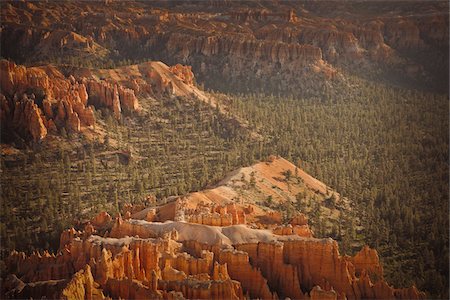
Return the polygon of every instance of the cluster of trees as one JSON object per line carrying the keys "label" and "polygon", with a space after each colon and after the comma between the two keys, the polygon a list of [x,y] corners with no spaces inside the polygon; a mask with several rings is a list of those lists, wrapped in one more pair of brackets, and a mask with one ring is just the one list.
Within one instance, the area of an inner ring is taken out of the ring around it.
{"label": "cluster of trees", "polygon": [[433,297],[448,297],[448,118],[448,99],[446,95],[440,95],[411,90],[392,88],[363,81],[356,81],[354,92],[339,96],[303,99],[252,94],[233,96],[232,101],[233,112],[249,122],[252,129],[265,136],[265,149],[294,161],[301,160],[301,167],[356,203],[364,229],[364,238],[369,245],[378,249],[385,264],[387,278],[398,286],[417,284],[419,288],[429,291]]}
{"label": "cluster of trees", "polygon": [[165,98],[163,99],[142,101],[143,111],[140,115],[126,116],[119,121],[112,117],[110,110],[104,108],[95,111],[98,127],[109,128],[103,140],[98,138],[88,140],[85,136],[63,130],[58,138],[58,148],[54,148],[55,143],[44,143],[32,145],[13,161],[2,158],[2,182],[8,182],[1,188],[0,231],[3,257],[14,249],[29,252],[39,249],[58,250],[60,232],[80,220],[86,220],[102,210],[107,210],[113,217],[124,202],[142,203],[150,193],[163,203],[170,195],[182,195],[202,188],[223,178],[226,173],[242,165],[249,165],[254,159],[246,153],[251,140],[244,130],[210,105],[191,99]]}
{"label": "cluster of trees", "polygon": [[[74,55],[54,55],[50,54],[40,61],[36,62],[38,64],[54,64],[58,66],[72,67],[85,68],[91,68],[112,69],[120,67],[125,66],[142,63],[148,61],[148,59],[140,59],[120,58],[108,56],[104,57],[99,57],[95,56],[91,57],[81,57]],[[22,63],[28,63],[27,61],[17,60],[17,62]]]}
{"label": "cluster of trees", "polygon": [[[67,138],[61,138],[59,150],[46,144],[36,145],[15,161],[2,161],[2,180],[9,183],[1,188],[0,232],[3,258],[10,250],[57,249],[60,231],[77,219],[86,218],[104,208],[114,215],[124,202],[141,203],[150,193],[163,203],[167,197],[201,189],[223,178],[227,172],[265,158],[271,154],[278,154],[293,162],[356,203],[357,212],[331,227],[321,224],[320,208],[314,207],[314,200],[298,201],[286,209],[286,214],[306,208],[312,213],[311,220],[319,235],[330,235],[340,240],[345,251],[352,252],[352,240],[364,239],[369,245],[378,249],[385,264],[386,278],[398,286],[416,284],[436,297],[447,297],[448,265],[448,104],[446,96],[394,88],[353,80],[352,87],[338,92],[324,88],[321,97],[298,98],[250,94],[225,96],[217,94],[216,98],[230,106],[229,115],[220,114],[219,109],[195,100],[173,98],[147,99],[141,102],[144,107],[140,114],[116,121],[106,109],[96,111],[98,125],[109,129],[103,140],[87,140],[82,135],[66,133]],[[232,120],[233,115],[249,123],[246,130]],[[358,215],[365,230],[361,232],[355,230]],[[296,174],[286,174],[289,180]],[[270,199],[263,199],[271,206]]]}

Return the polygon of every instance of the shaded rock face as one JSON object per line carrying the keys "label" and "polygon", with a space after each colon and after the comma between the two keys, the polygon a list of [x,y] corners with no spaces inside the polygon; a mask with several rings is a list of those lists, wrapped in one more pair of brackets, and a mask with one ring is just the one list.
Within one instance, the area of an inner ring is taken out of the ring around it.
{"label": "shaded rock face", "polygon": [[[53,58],[55,52],[62,57],[78,56],[83,58],[92,56],[102,61],[112,53],[125,58],[161,60],[171,64],[181,63],[191,65],[200,79],[213,87],[225,76],[248,86],[275,88],[290,88],[283,81],[295,83],[300,76],[310,84],[318,84],[331,78],[338,79],[342,68],[347,72],[367,73],[376,68],[388,68],[397,72],[404,72],[412,64],[420,70],[406,76],[423,79],[439,76],[428,67],[423,55],[412,59],[408,51],[426,51],[434,48],[444,54],[448,53],[448,3],[423,2],[412,7],[406,3],[395,2],[365,10],[344,2],[333,9],[323,3],[289,1],[275,4],[270,1],[263,1],[253,6],[243,2],[230,2],[225,5],[202,1],[189,4],[188,12],[183,3],[174,3],[171,7],[159,2],[140,3],[132,2],[127,3],[113,2],[106,5],[102,3],[55,3],[48,5],[37,3],[30,7],[15,3],[9,4],[2,10],[3,29],[1,34],[2,44],[12,46],[2,48],[2,56],[15,59],[45,61]],[[448,61],[436,58],[435,63],[448,65]],[[26,53],[35,53],[34,58],[27,57]],[[52,24],[60,24],[56,30]]]}
{"label": "shaded rock face", "polygon": [[319,62],[322,58],[322,53],[320,49],[309,45],[291,44],[280,41],[273,41],[259,40],[236,36],[214,36],[194,38],[190,35],[178,33],[172,33],[166,45],[167,51],[175,56],[181,56],[182,60],[187,60],[191,56],[200,55],[208,57],[217,56],[229,56],[236,60],[236,64],[231,67],[238,67],[238,60],[250,57],[255,60],[267,61],[274,64],[278,63],[283,66],[290,64],[292,68],[296,66],[298,67]]}
{"label": "shaded rock face", "polygon": [[42,112],[34,102],[33,99],[29,99],[25,94],[20,101],[15,102],[14,112],[13,117],[12,125],[20,132],[30,135],[34,141],[38,141],[46,137],[47,133],[47,129],[44,123],[45,117],[43,120]]}
{"label": "shaded rock face", "polygon": [[91,101],[99,106],[109,107],[112,110],[113,114],[116,119],[120,119],[123,109],[130,111],[136,111],[139,107],[138,100],[133,90],[124,87],[115,83],[112,83],[101,80],[100,81],[92,80],[88,80],[87,83],[87,87],[89,94],[96,99]]}
{"label": "shaded rock face", "polygon": [[29,283],[25,283],[14,275],[6,277],[7,285],[8,286],[2,287],[9,291],[4,294],[3,299],[29,299],[33,298],[48,299],[54,299],[61,298],[61,291],[67,284],[68,280],[56,280],[37,282]]}

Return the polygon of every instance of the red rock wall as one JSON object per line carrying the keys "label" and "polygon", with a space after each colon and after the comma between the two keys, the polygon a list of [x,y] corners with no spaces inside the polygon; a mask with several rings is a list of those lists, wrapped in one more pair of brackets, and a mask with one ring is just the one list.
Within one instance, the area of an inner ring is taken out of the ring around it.
{"label": "red rock wall", "polygon": [[355,268],[356,275],[361,274],[363,270],[367,271],[371,277],[372,281],[376,281],[379,279],[383,279],[383,269],[380,263],[377,251],[366,246],[365,246],[353,257],[349,258]]}
{"label": "red rock wall", "polygon": [[296,266],[287,264],[284,263],[283,250],[283,244],[279,242],[273,243],[261,243],[236,245],[239,250],[247,252],[251,260],[253,266],[261,270],[262,274],[267,280],[271,290],[276,291],[280,298],[288,297],[294,299],[300,299],[304,298],[303,292],[301,291],[299,281],[298,274]]}
{"label": "red rock wall", "polygon": [[229,279],[222,281],[203,281],[192,279],[184,279],[186,280],[168,281],[159,280],[158,285],[162,290],[169,290],[183,293],[183,296],[189,299],[231,299],[235,300],[244,298],[240,283]]}
{"label": "red rock wall", "polygon": [[214,259],[221,264],[225,264],[227,268],[227,271],[231,279],[239,281],[245,294],[252,298],[267,299],[276,299],[277,297],[271,292],[267,283],[267,279],[264,278],[260,270],[254,267],[250,263],[248,253],[232,249],[224,249],[217,245],[212,246],[199,243],[196,241],[185,241],[183,243],[185,248],[199,256],[203,251],[207,250],[214,253]]}
{"label": "red rock wall", "polygon": [[[35,67],[27,68],[2,59],[0,63],[0,79],[1,83],[0,104],[0,119],[3,126],[17,131],[24,136],[30,136],[35,142],[44,139],[48,132],[56,133],[58,128],[65,128],[72,131],[79,132],[84,126],[93,126],[95,122],[93,107],[88,105],[88,100],[93,104],[110,108],[113,112],[115,118],[120,119],[122,110],[135,111],[140,107],[134,91],[115,83],[110,83],[102,80],[98,81],[83,79],[78,83],[73,76],[66,78],[57,69],[50,65],[42,67]],[[188,72],[180,67],[178,72],[189,79]],[[37,97],[45,97],[38,100],[43,103],[37,103]],[[31,95],[22,96],[26,92]]]}
{"label": "red rock wall", "polygon": [[[2,59],[0,63],[0,76],[2,93],[1,100],[1,118],[3,126],[11,127],[23,135],[30,135],[34,141],[39,141],[46,137],[48,131],[55,133],[57,128],[65,127],[73,131],[80,131],[82,126],[89,126],[94,125],[95,119],[92,107],[86,107],[88,96],[85,85],[81,83],[77,83],[73,77],[67,79],[57,70],[51,66],[27,68]],[[37,103],[38,97],[43,97],[41,104]],[[29,97],[21,95],[29,92]]]}
{"label": "red rock wall", "polygon": [[86,264],[86,266],[75,274],[70,281],[62,291],[61,296],[62,299],[105,299],[104,295],[100,289],[98,289],[98,284],[94,282],[94,279],[92,275],[90,266]]}

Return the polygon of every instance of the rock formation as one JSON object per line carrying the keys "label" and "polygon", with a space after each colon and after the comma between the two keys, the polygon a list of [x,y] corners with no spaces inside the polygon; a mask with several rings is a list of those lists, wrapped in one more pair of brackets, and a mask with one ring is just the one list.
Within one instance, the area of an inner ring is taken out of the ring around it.
{"label": "rock formation", "polygon": [[383,278],[383,270],[379,260],[378,254],[377,254],[376,250],[372,249],[367,246],[365,246],[353,257],[350,260],[354,266],[356,274],[360,274],[364,271],[368,273],[372,279],[378,280]]}
{"label": "rock formation", "polygon": [[[267,186],[264,180],[274,180],[269,185],[277,184],[281,187],[287,183],[279,178],[295,166],[280,158],[273,157],[269,162],[262,162],[235,172],[214,189],[193,193],[163,205],[146,207],[138,205],[125,204],[121,213],[114,221],[109,214],[103,211],[90,220],[78,225],[79,230],[72,228],[61,233],[59,254],[36,252],[30,255],[14,251],[4,262],[9,275],[2,291],[7,297],[39,297],[43,295],[68,299],[76,298],[99,299],[107,298],[198,299],[243,299],[247,297],[263,299],[387,299],[422,299],[425,295],[414,287],[399,289],[392,288],[383,278],[383,269],[376,251],[366,246],[353,257],[340,254],[337,242],[329,238],[315,238],[309,227],[307,217],[300,212],[290,219],[282,218],[280,213],[251,201],[241,202],[249,196],[242,192],[239,199],[233,191],[233,187],[245,184],[249,174],[257,179],[254,189],[258,190],[258,185]],[[323,192],[322,198],[328,197],[330,189],[298,168],[296,173],[302,180],[302,188],[308,187],[316,196]],[[289,190],[295,192],[298,187],[292,183],[282,198],[288,196]],[[345,201],[336,193],[337,202]],[[128,216],[122,219],[121,214]]]}
{"label": "rock formation", "polygon": [[170,67],[170,71],[180,78],[183,82],[189,85],[194,85],[194,75],[190,66],[184,66],[180,64],[177,64],[177,65]]}
{"label": "rock formation", "polygon": [[61,292],[61,298],[66,299],[105,299],[104,295],[100,289],[98,289],[99,285],[94,281],[90,266],[86,265],[85,267],[73,275],[72,279],[70,281]]}
{"label": "rock formation", "polygon": [[1,108],[2,124],[5,128],[13,130],[24,136],[30,136],[35,141],[39,141],[46,137],[48,132],[55,132],[57,128],[64,127],[69,130],[77,132],[81,130],[81,126],[90,126],[96,123],[92,107],[87,106],[88,95],[84,84],[76,82],[74,78],[66,78],[53,66],[27,68],[2,59],[0,63],[1,76],[1,90],[3,94],[0,98],[2,102]]}
{"label": "rock formation", "polygon": [[129,111],[134,111],[139,109],[138,96],[194,96],[203,100],[206,98],[201,91],[196,88],[195,83],[195,77],[190,66],[178,64],[170,67],[161,62],[149,61],[140,64],[117,68],[118,69],[89,69],[81,68],[74,71],[75,76],[86,79],[89,94],[94,95],[94,100],[101,106],[111,107],[116,106]]}
{"label": "rock formation", "polygon": [[[2,44],[12,46],[2,48],[2,56],[31,61],[54,60],[56,53],[62,60],[76,56],[80,59],[103,61],[109,57],[138,59],[149,57],[173,64],[188,63],[199,77],[211,86],[221,86],[220,81],[226,75],[234,86],[253,85],[258,88],[265,86],[269,89],[288,89],[293,92],[299,77],[320,89],[326,80],[339,79],[342,72],[372,72],[373,67],[385,67],[400,73],[412,67],[418,72],[404,73],[412,79],[434,77],[438,74],[427,68],[427,60],[421,55],[411,60],[408,51],[419,51],[432,49],[446,53],[448,48],[448,14],[442,13],[449,8],[443,3],[423,2],[412,10],[408,5],[400,2],[391,3],[369,15],[345,3],[336,8],[337,14],[330,13],[329,6],[319,3],[305,3],[285,2],[272,5],[270,1],[261,3],[256,8],[244,4],[222,5],[200,2],[191,4],[188,12],[181,3],[170,8],[158,2],[144,5],[133,2],[126,4],[114,1],[106,5],[96,2],[80,5],[56,3],[49,6],[39,3],[30,6],[13,3],[6,5],[2,11],[3,28],[1,34]],[[191,83],[190,73],[175,66],[172,70],[187,83]],[[436,66],[443,62],[436,56]],[[26,53],[34,53],[33,57],[27,57]],[[56,29],[52,24],[61,24]]]}
{"label": "rock formation", "polygon": [[41,140],[46,137],[47,133],[47,129],[44,123],[41,110],[38,107],[34,102],[33,99],[28,98],[25,94],[23,98],[15,103],[12,125],[15,128],[20,132],[25,132],[25,134],[30,134],[33,140],[37,141]]}
{"label": "rock formation", "polygon": [[102,80],[99,81],[92,79],[87,81],[87,85],[88,93],[93,97],[92,102],[99,106],[103,106],[107,107],[111,109],[115,118],[120,120],[121,114],[123,109],[130,111],[136,111],[139,107],[138,100],[133,90],[124,87],[115,83],[112,83]]}
{"label": "rock formation", "polygon": [[[12,253],[7,262],[7,268],[26,282],[39,282],[72,278],[62,290],[62,295],[68,298],[82,295],[86,298],[100,299],[104,296],[138,298],[143,295],[166,299],[172,291],[180,293],[186,298],[215,299],[223,298],[242,299],[244,294],[264,299],[287,297],[298,299],[310,297],[314,299],[324,297],[332,299],[338,297],[363,298],[400,298],[417,299],[424,296],[416,289],[393,289],[380,276],[374,283],[367,274],[381,270],[379,263],[371,258],[376,252],[366,247],[354,257],[348,258],[339,254],[336,242],[330,239],[305,238],[294,235],[288,236],[276,236],[262,230],[243,228],[239,225],[224,227],[212,227],[198,224],[194,230],[181,223],[160,223],[125,221],[117,219],[112,231],[112,237],[106,238],[92,235],[83,239],[75,236],[59,255],[42,254],[38,253],[28,257],[20,253]],[[155,238],[128,237],[141,232]],[[20,286],[16,281],[12,286]],[[8,293],[13,295],[12,288]]]}
{"label": "rock formation", "polygon": [[100,108],[105,107],[111,110],[114,117],[120,121],[123,111],[132,113],[140,109],[138,96],[160,95],[194,97],[206,102],[206,96],[194,86],[194,76],[189,66],[177,65],[170,67],[159,62],[149,62],[117,70],[87,69],[81,68],[73,73],[76,77],[71,75],[67,78],[57,69],[52,65],[28,68],[3,59],[0,63],[0,78],[1,82],[0,103],[0,117],[3,132],[8,133],[14,132],[25,138],[29,137],[34,141],[39,141],[45,138],[48,133],[56,134],[61,127],[73,132],[80,132],[87,128],[91,127],[95,124],[94,107]]}
{"label": "rock formation", "polygon": [[106,212],[101,212],[95,216],[91,221],[92,225],[96,227],[97,228],[107,227],[112,220],[111,216]]}
{"label": "rock formation", "polygon": [[[343,18],[337,18],[322,4],[284,2],[275,6],[265,2],[256,8],[241,4],[225,6],[200,3],[192,4],[188,13],[183,8],[171,10],[158,2],[146,4],[144,9],[139,3],[129,2],[127,6],[115,1],[106,5],[96,2],[80,4],[56,3],[49,5],[38,3],[29,4],[7,3],[1,13],[3,27],[1,31],[2,56],[31,64],[46,62],[72,65],[61,69],[76,76],[67,78],[53,65],[26,68],[7,61],[1,61],[1,116],[3,133],[14,133],[38,141],[62,128],[77,132],[96,123],[91,105],[110,108],[115,118],[120,120],[122,112],[139,110],[138,96],[157,95],[206,97],[195,86],[195,81],[201,81],[209,87],[244,91],[248,89],[284,92],[291,94],[319,95],[326,86],[344,84],[346,72],[379,76],[372,70],[389,70],[412,82],[439,85],[442,80],[447,87],[447,63],[441,59],[448,53],[448,15],[442,14],[445,5],[438,3],[418,5],[429,14],[413,14],[407,6],[398,2],[389,5],[397,15],[393,16],[379,11],[369,18],[350,9],[346,3],[341,5]],[[97,69],[75,68],[76,62],[103,62],[118,58],[139,60],[149,57],[175,65],[171,67],[159,62],[152,62],[111,69]],[[30,98],[34,94],[36,107],[24,104],[19,108],[28,110],[15,113],[28,123],[13,126],[11,121],[17,102],[23,100],[23,92]],[[431,65],[429,57],[424,57],[425,50],[437,53]],[[414,56],[408,55],[411,51],[418,53]],[[60,105],[63,100],[68,103]]]}

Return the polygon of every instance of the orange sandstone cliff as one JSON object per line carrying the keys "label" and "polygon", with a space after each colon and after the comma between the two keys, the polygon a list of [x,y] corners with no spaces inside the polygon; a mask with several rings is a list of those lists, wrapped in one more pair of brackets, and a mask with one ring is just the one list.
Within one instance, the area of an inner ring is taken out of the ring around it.
{"label": "orange sandstone cliff", "polygon": [[[166,204],[152,207],[125,205],[126,220],[119,215],[114,221],[107,213],[102,212],[85,224],[84,230],[68,229],[61,234],[60,252],[55,255],[47,252],[28,255],[14,251],[5,261],[8,277],[2,287],[2,295],[9,298],[40,297],[90,299],[121,298],[132,299],[241,299],[248,298],[271,299],[422,299],[425,295],[414,287],[397,289],[389,285],[383,278],[383,269],[376,250],[364,247],[353,257],[341,255],[337,242],[330,238],[315,238],[309,227],[306,215],[300,214],[283,223],[280,217],[262,218],[269,214],[257,203],[245,203],[236,198],[228,198],[232,193],[233,178],[241,173],[234,172],[214,189],[192,194],[182,199],[175,199]],[[270,162],[264,162],[240,171],[257,170],[258,181],[262,186],[269,173],[273,175],[288,170],[291,164],[280,158],[272,158]],[[297,171],[308,187],[326,192],[328,188],[302,171]],[[298,227],[305,230],[297,232],[293,229]]]}
{"label": "orange sandstone cliff", "polygon": [[142,97],[159,95],[194,97],[206,102],[206,96],[194,86],[194,75],[188,66],[177,65],[170,67],[160,62],[150,62],[118,69],[87,69],[81,68],[73,72],[74,76],[65,77],[59,69],[52,65],[37,67],[25,67],[6,60],[0,60],[0,119],[3,134],[10,134],[15,133],[25,139],[29,139],[36,142],[42,140],[50,133],[56,134],[62,128],[72,132],[82,132],[86,129],[95,130],[95,108],[105,107],[111,110],[112,114],[116,119],[120,119],[124,111],[132,113],[140,109],[138,97]]}

